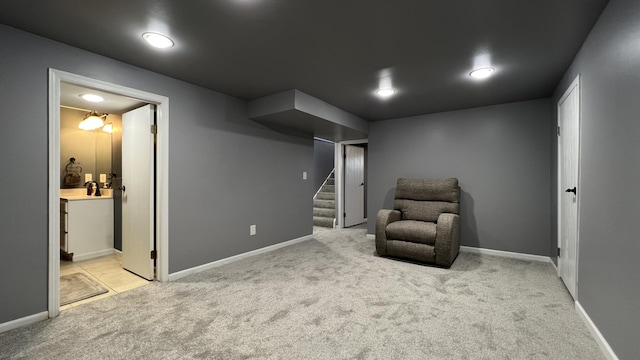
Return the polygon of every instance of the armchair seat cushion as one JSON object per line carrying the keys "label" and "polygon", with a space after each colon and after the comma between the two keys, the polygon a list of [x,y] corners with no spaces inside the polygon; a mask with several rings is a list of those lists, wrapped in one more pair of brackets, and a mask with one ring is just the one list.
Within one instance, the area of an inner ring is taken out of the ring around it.
{"label": "armchair seat cushion", "polygon": [[400,240],[415,243],[430,245],[435,245],[436,237],[436,223],[411,220],[402,220],[400,221],[392,222],[385,229],[387,239]]}

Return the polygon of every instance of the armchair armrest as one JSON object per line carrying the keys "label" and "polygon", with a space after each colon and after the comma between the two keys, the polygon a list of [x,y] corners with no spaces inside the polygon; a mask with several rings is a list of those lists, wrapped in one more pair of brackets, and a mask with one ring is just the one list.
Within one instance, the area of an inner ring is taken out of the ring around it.
{"label": "armchair armrest", "polygon": [[459,215],[448,213],[441,213],[438,218],[436,228],[435,255],[436,264],[441,266],[450,267],[452,263],[455,259],[459,251]]}
{"label": "armchair armrest", "polygon": [[397,210],[381,209],[378,213],[376,223],[375,237],[376,251],[380,256],[387,256],[387,246],[386,229],[387,225],[393,222],[401,220],[401,212]]}

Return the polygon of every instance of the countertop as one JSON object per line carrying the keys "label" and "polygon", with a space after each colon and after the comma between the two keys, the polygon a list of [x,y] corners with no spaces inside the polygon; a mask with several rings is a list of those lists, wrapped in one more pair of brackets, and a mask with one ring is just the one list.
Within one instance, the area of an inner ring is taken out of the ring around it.
{"label": "countertop", "polygon": [[59,195],[60,199],[66,199],[70,201],[85,200],[105,200],[112,199],[112,189],[100,189],[102,196],[87,195],[86,192],[87,190],[84,188],[76,188],[74,189],[61,189]]}

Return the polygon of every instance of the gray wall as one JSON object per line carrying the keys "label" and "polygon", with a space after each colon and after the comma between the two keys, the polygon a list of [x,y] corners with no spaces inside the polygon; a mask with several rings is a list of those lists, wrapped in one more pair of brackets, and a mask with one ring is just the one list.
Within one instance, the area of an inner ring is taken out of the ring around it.
{"label": "gray wall", "polygon": [[550,171],[549,167],[550,147],[551,107],[548,99],[537,100],[485,107],[372,123],[370,127],[369,144],[368,232],[373,235],[377,211],[381,208],[391,208],[397,177],[435,178],[458,177],[462,191],[461,208],[461,245],[548,256],[549,248]]}
{"label": "gray wall", "polygon": [[314,140],[314,169],[312,177],[313,179],[314,189],[317,191],[334,168],[335,144],[319,140]]}
{"label": "gray wall", "polygon": [[[0,227],[4,255],[0,264],[0,324],[47,310],[47,251],[48,131],[47,98],[48,68],[54,68],[113,83],[163,95],[170,97],[169,176],[169,273],[174,272],[273,244],[307,235],[312,232],[312,180],[302,181],[302,172],[313,170],[313,139],[291,137],[274,132],[247,119],[245,102],[231,97],[4,26],[0,26],[0,104],[4,127],[0,134],[0,152],[3,156],[2,166],[7,170],[0,179],[4,197],[0,206]],[[257,224],[257,236],[249,236],[249,224]]]}
{"label": "gray wall", "polygon": [[[593,29],[556,91],[553,101],[554,106],[573,79],[581,73],[581,176],[578,188],[580,195],[579,213],[580,219],[577,299],[609,343],[619,359],[640,359],[640,281],[638,277],[640,273],[640,194],[637,190],[640,183],[640,142],[638,138],[640,130],[640,2],[636,0],[611,0]],[[554,137],[552,188],[556,190],[556,141]],[[556,209],[552,207],[554,228],[552,246],[556,246]]]}

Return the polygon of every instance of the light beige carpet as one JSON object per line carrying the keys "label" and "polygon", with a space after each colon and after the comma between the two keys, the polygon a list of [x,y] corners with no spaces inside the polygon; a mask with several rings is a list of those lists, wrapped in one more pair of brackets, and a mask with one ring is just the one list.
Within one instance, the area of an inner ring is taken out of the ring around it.
{"label": "light beige carpet", "polygon": [[60,277],[60,305],[62,306],[82,300],[108,292],[109,291],[100,284],[83,273],[78,272],[66,275]]}
{"label": "light beige carpet", "polygon": [[373,240],[367,239],[364,230],[332,230],[314,234],[315,239],[236,262],[169,283],[157,283],[66,310],[59,317],[0,335],[0,357],[11,359],[394,359],[474,360],[527,359],[580,360],[605,359],[574,309],[572,301],[550,264],[462,253],[449,270],[375,257]]}

